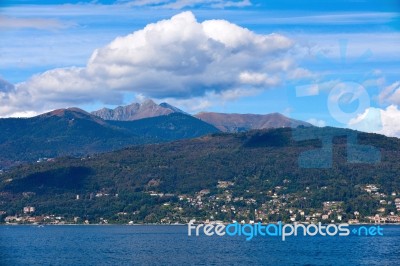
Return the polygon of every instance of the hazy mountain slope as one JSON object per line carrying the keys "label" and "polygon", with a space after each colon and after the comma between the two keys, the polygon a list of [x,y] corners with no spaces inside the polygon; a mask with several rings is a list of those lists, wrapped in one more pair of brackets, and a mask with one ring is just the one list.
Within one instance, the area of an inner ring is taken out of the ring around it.
{"label": "hazy mountain slope", "polygon": [[266,129],[271,128],[292,127],[296,127],[300,125],[311,126],[309,123],[293,119],[286,117],[281,114],[277,113],[268,114],[264,115],[252,114],[228,114],[224,113],[203,112],[194,116],[204,121],[213,125],[219,129],[224,132],[240,132],[247,131],[253,129]]}

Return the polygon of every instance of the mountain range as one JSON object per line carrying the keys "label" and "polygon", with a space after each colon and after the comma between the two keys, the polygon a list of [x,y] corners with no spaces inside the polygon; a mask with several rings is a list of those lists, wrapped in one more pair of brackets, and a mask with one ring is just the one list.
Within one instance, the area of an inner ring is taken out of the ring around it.
{"label": "mountain range", "polygon": [[35,161],[41,158],[51,158],[68,155],[83,156],[94,153],[110,151],[123,148],[128,146],[149,143],[157,143],[179,139],[196,137],[220,131],[211,125],[191,116],[181,113],[173,113],[163,116],[153,117],[132,121],[118,121],[104,120],[85,111],[77,108],[55,110],[32,118],[10,118],[0,119],[0,168],[5,168],[23,162]]}
{"label": "mountain range", "polygon": [[[59,215],[71,220],[76,216],[95,222],[105,219],[118,223],[125,223],[129,221],[155,223],[163,220],[187,222],[191,219],[217,219],[228,221],[250,218],[255,209],[262,211],[270,221],[289,220],[291,210],[301,210],[307,213],[322,213],[326,202],[334,202],[339,208],[334,210],[346,220],[354,217],[355,210],[364,217],[374,214],[383,206],[386,212],[396,212],[392,199],[400,190],[400,181],[398,177],[400,166],[397,159],[400,152],[400,140],[375,134],[362,133],[347,129],[307,127],[298,127],[296,134],[307,137],[299,141],[294,138],[293,130],[289,128],[258,130],[234,134],[216,133],[203,137],[158,144],[139,145],[113,152],[100,154],[83,160],[79,158],[58,158],[53,161],[18,166],[0,176],[0,209],[9,215],[21,213],[23,206],[36,206],[35,215]],[[299,164],[301,155],[312,164],[322,159],[332,161],[332,167],[317,168]],[[333,144],[331,151],[321,148],[321,139],[332,138]],[[371,184],[379,189],[379,193],[372,194],[364,189]],[[361,159],[366,152],[377,160],[373,162],[366,162]],[[380,159],[368,151],[368,146],[373,146],[381,155]],[[348,136],[356,136],[354,140],[362,147],[351,143],[349,148]],[[349,160],[349,152],[352,148],[353,158]],[[385,202],[381,203],[380,195],[384,195]]]}
{"label": "mountain range", "polygon": [[[231,133],[236,132],[242,132],[255,129],[262,129],[286,127],[311,126],[309,123],[289,118],[279,113],[274,113],[262,115],[258,114],[233,114],[209,112],[202,112],[193,116],[216,127],[223,132],[227,132]],[[142,103],[135,103],[125,106],[120,106],[114,109],[105,108],[92,112],[92,114],[106,120],[129,121],[136,120],[144,118],[160,116],[166,115],[172,113],[181,113],[188,114],[181,110],[167,103],[156,104],[153,100],[147,100]]]}
{"label": "mountain range", "polygon": [[[141,103],[136,103],[111,109],[104,108],[100,110],[89,113],[78,108],[59,109],[30,118],[8,118],[0,119],[0,168],[7,168],[22,162],[30,162],[45,158],[51,158],[70,155],[80,157],[96,153],[111,151],[134,145],[165,142],[174,140],[199,137],[205,135],[218,132],[241,132],[249,130],[287,127],[312,126],[308,123],[288,118],[278,113],[265,115],[206,113],[202,113],[192,116],[177,108],[167,103],[157,104],[151,100],[147,100]],[[4,82],[4,89],[9,86]]]}
{"label": "mountain range", "polygon": [[[225,221],[252,218],[256,209],[271,221],[290,221],[293,209],[309,214],[325,212],[325,202],[339,202],[333,218],[347,220],[356,218],[354,213],[358,211],[365,221],[378,212],[386,214],[397,212],[393,202],[400,191],[398,156],[400,152],[400,140],[376,134],[363,133],[348,129],[327,127],[321,128],[275,113],[267,115],[202,113],[192,116],[166,103],[159,105],[151,101],[118,108],[111,113],[112,121],[77,108],[60,109],[30,118],[12,118],[0,119],[0,167],[6,170],[0,172],[0,222],[3,215],[21,215],[24,206],[35,206],[35,215],[41,219],[51,214],[73,222],[76,216],[96,223],[105,219],[117,223],[137,222],[142,223],[175,222],[187,222],[191,219],[217,219]],[[379,187],[379,197],[368,192],[366,187]],[[299,219],[306,219],[299,214]]]}
{"label": "mountain range", "polygon": [[283,115],[279,113],[273,113],[264,115],[254,114],[231,114],[208,112],[203,112],[195,115],[195,116],[203,121],[213,125],[217,128],[223,132],[242,132],[254,129],[266,129],[273,128],[290,127],[295,128],[299,126],[313,126],[306,122],[288,118]]}

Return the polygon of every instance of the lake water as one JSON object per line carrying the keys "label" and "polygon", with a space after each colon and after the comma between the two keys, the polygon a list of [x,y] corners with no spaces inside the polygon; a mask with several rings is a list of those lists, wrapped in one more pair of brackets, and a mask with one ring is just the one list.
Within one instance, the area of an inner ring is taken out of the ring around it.
{"label": "lake water", "polygon": [[209,237],[205,236],[193,237],[187,236],[187,226],[125,226],[113,225],[111,226],[45,226],[41,228],[34,226],[0,226],[0,255],[1,265],[251,265],[400,265],[400,226],[384,226],[384,236],[374,237],[359,237],[355,236],[341,237],[291,237],[284,241],[277,237],[257,237],[250,241],[245,241],[245,237]]}

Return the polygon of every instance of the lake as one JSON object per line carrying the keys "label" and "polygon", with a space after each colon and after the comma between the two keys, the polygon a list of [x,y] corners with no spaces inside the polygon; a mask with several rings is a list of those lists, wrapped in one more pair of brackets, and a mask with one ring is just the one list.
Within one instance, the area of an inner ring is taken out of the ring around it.
{"label": "lake", "polygon": [[0,253],[1,265],[251,265],[400,265],[400,226],[383,226],[385,235],[374,237],[369,236],[327,237],[318,236],[310,237],[291,237],[284,241],[277,237],[256,237],[250,241],[246,241],[244,237],[209,237],[202,235],[198,237],[187,235],[187,226],[159,226],[155,225],[137,226],[112,225],[108,226],[83,226],[78,225],[70,226],[15,226],[5,225],[0,227]]}

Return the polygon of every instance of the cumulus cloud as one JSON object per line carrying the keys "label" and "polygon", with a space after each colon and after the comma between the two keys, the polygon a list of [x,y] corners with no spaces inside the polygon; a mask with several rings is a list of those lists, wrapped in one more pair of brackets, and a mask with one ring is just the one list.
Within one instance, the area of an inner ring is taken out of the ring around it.
{"label": "cumulus cloud", "polygon": [[238,7],[242,7],[251,6],[252,4],[250,0],[233,0],[229,1],[223,0],[122,0],[118,2],[130,6],[152,6],[160,8],[177,9],[181,9],[189,7],[198,7],[196,6],[205,7],[217,8]]}
{"label": "cumulus cloud", "polygon": [[14,86],[14,85],[5,80],[0,77],[0,92],[8,92],[13,91],[15,87]]}
{"label": "cumulus cloud", "polygon": [[355,118],[350,121],[348,126],[351,128],[367,132],[379,133],[387,136],[396,137],[400,137],[400,120],[398,119],[400,116],[400,111],[397,105],[391,105],[384,109],[371,107],[367,109],[363,113],[359,115]]}
{"label": "cumulus cloud", "polygon": [[25,82],[17,84],[13,91],[0,93],[0,116],[23,111],[37,111],[99,101],[108,104],[120,104],[125,93],[130,92],[158,99],[172,98],[177,99],[186,99],[206,97],[228,97],[225,95],[246,95],[246,91],[264,90],[281,84],[286,74],[298,69],[292,57],[294,46],[293,41],[283,35],[275,34],[260,35],[224,20],[209,20],[199,23],[191,12],[183,12],[170,19],[147,25],[144,29],[117,38],[106,46],[95,50],[85,67],[71,67],[54,69],[34,76]]}
{"label": "cumulus cloud", "polygon": [[273,86],[278,84],[279,82],[279,78],[275,76],[271,77],[264,73],[261,73],[244,71],[239,74],[239,81],[244,84],[248,84],[258,86]]}
{"label": "cumulus cloud", "polygon": [[166,98],[160,99],[160,102],[167,102],[173,105],[178,106],[188,112],[192,113],[196,113],[202,111],[207,111],[210,107],[215,106],[223,106],[227,103],[237,100],[243,97],[254,96],[260,93],[262,89],[256,88],[236,88],[227,90],[217,93],[214,91],[210,91],[206,92],[204,96],[193,97],[188,99],[174,98]]}

